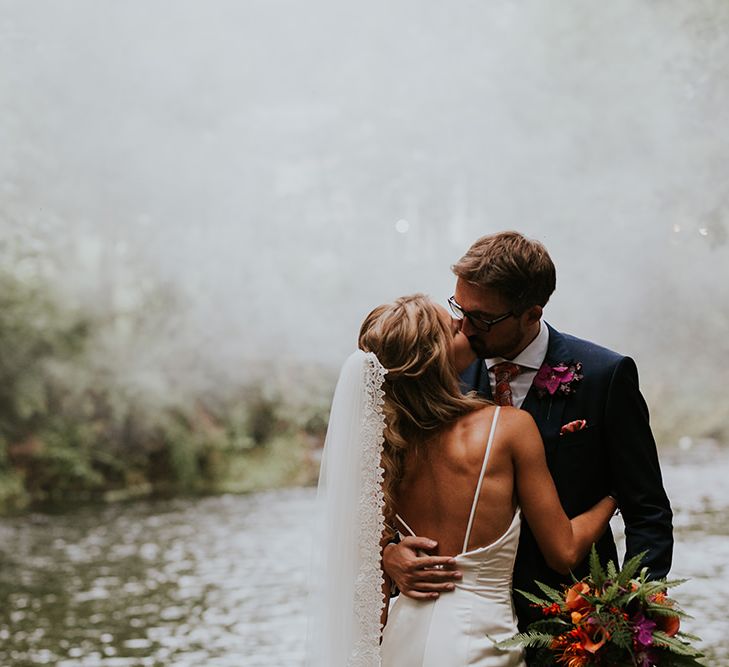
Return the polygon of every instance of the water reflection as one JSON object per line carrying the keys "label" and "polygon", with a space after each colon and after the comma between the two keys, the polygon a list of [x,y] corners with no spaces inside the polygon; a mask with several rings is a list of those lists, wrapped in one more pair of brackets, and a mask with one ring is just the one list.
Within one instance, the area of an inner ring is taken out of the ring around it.
{"label": "water reflection", "polygon": [[[181,666],[301,666],[305,628],[303,613],[306,588],[307,529],[314,493],[306,489],[236,497],[137,503],[98,509],[86,509],[58,516],[38,515],[0,520],[0,664],[17,667],[46,664],[64,667]],[[678,596],[695,619],[686,623],[688,629],[702,636],[711,653],[708,665],[729,667],[729,628],[722,602],[729,594],[727,567],[729,560],[729,527],[724,519],[729,508],[729,454],[718,449],[700,448],[664,455],[665,483],[674,502],[678,540],[673,575],[692,579],[678,590]]]}

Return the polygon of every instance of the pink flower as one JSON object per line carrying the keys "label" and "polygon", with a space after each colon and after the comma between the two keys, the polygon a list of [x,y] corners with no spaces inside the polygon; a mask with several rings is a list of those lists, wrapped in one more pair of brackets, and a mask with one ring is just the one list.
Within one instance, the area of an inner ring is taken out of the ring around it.
{"label": "pink flower", "polygon": [[553,366],[545,363],[539,369],[533,383],[540,393],[540,395],[548,394],[553,395],[559,391],[564,394],[569,394],[574,391],[573,384],[578,382],[583,378],[580,373],[581,367],[581,363],[565,363],[561,362]]}
{"label": "pink flower", "polygon": [[637,646],[641,648],[646,648],[652,645],[653,641],[653,632],[656,626],[655,622],[647,618],[641,613],[640,613],[634,617],[634,625],[633,629],[634,635],[634,641]]}

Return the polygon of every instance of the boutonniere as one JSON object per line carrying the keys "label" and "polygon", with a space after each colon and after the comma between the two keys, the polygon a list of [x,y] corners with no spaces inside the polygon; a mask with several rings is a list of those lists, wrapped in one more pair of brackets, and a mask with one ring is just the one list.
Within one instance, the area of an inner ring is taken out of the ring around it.
{"label": "boutonniere", "polygon": [[570,362],[559,362],[555,365],[551,365],[545,362],[538,371],[533,383],[540,398],[548,394],[551,396],[560,393],[566,396],[571,394],[577,391],[575,385],[582,380],[583,376],[581,373],[582,367],[582,363],[572,361]]}

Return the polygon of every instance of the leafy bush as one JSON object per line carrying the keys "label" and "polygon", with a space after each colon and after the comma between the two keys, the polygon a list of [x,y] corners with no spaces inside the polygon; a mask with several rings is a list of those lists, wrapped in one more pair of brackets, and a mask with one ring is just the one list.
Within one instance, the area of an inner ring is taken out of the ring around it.
{"label": "leafy bush", "polygon": [[141,388],[121,382],[110,365],[97,364],[89,350],[110,334],[104,327],[115,320],[66,309],[48,285],[26,283],[6,273],[0,273],[0,347],[9,352],[0,357],[0,512],[21,508],[29,503],[66,503],[149,493],[205,493],[223,490],[245,491],[286,484],[311,482],[316,474],[316,458],[309,454],[322,443],[326,425],[326,409],[320,406],[293,407],[263,382],[225,392],[204,402],[191,397],[170,397],[158,388],[170,385],[160,369],[153,371],[160,377],[155,389]]}

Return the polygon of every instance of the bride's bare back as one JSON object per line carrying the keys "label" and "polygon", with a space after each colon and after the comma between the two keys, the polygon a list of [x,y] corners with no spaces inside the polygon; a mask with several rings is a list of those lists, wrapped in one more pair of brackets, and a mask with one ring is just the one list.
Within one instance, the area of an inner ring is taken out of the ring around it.
{"label": "bride's bare back", "polygon": [[[463,416],[441,432],[438,436],[411,449],[405,461],[405,475],[398,487],[396,504],[398,513],[417,535],[426,535],[439,543],[434,553],[443,556],[457,555],[461,552],[473,499],[475,493],[496,408],[489,406]],[[467,550],[487,545],[498,539],[510,526],[516,507],[513,459],[508,437],[511,427],[513,408],[503,408],[497,426],[480,493]]]}

